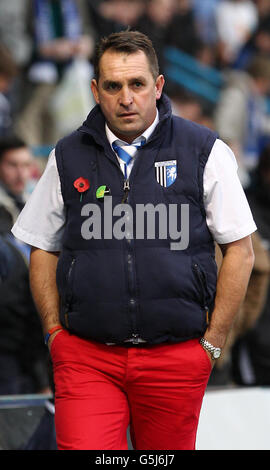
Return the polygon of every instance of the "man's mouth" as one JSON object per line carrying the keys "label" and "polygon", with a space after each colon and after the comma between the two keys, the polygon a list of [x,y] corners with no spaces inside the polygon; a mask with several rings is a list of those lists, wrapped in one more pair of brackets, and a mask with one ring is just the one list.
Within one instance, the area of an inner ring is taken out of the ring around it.
{"label": "man's mouth", "polygon": [[119,114],[119,117],[132,117],[136,115],[138,113],[132,112],[126,112],[128,113],[123,113]]}

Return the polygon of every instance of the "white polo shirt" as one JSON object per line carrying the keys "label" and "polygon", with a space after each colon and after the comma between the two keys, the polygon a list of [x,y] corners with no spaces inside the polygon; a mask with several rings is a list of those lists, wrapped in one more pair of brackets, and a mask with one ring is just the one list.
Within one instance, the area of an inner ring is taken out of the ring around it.
{"label": "white polo shirt", "polygon": [[[217,139],[212,149],[205,167],[203,179],[204,193],[204,203],[206,214],[206,222],[215,241],[219,244],[226,244],[248,236],[257,229],[250,210],[245,194],[237,174],[237,163],[234,155],[230,148],[221,140]],[[46,251],[60,251],[62,246],[62,240],[65,224],[65,211],[54,149],[50,155],[45,169],[34,190],[12,229],[14,236],[28,244]],[[142,134],[147,141],[158,123],[158,113],[152,125]],[[114,140],[119,140],[106,125],[106,134],[111,146]],[[135,159],[137,155],[135,147],[131,151]],[[125,166],[119,159],[120,166],[123,172]],[[130,172],[134,159],[127,170]]]}

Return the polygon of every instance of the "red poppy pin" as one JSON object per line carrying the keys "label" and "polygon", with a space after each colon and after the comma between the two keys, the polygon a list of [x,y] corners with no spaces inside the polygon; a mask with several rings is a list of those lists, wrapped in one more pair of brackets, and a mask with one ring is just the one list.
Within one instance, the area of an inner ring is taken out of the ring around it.
{"label": "red poppy pin", "polygon": [[[85,178],[81,177],[80,177],[76,179],[73,184],[74,186],[80,194],[81,193],[83,193],[89,189],[90,185],[89,180]],[[80,198],[80,202],[82,199],[82,194],[81,194]]]}

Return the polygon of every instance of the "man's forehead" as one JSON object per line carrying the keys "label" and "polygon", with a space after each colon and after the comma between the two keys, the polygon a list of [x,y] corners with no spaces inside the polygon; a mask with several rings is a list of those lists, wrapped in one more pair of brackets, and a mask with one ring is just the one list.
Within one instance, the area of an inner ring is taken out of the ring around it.
{"label": "man's forehead", "polygon": [[147,57],[143,51],[137,51],[133,53],[118,52],[111,50],[107,50],[101,58],[99,67],[100,71],[100,76],[105,80],[112,80],[116,79],[118,80],[125,77],[135,78],[141,76],[146,76],[151,73],[149,63]]}

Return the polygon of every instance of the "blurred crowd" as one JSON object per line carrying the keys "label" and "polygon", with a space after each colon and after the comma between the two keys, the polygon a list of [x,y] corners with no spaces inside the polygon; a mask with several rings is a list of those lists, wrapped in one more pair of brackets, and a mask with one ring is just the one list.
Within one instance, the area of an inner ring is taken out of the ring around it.
{"label": "blurred crowd", "polygon": [[[270,0],[1,0],[0,9],[0,395],[28,393],[49,393],[51,389],[48,355],[38,317],[29,288],[28,274],[29,248],[14,238],[10,231],[15,220],[44,169],[50,150],[59,138],[80,125],[94,104],[90,91],[90,81],[93,75],[92,61],[96,42],[103,36],[128,28],[139,30],[149,36],[157,51],[161,73],[165,74],[166,83],[165,92],[170,96],[174,114],[217,130],[220,136],[234,151],[238,164],[240,178],[250,203],[258,230],[253,236],[255,263],[246,297],[229,338],[222,358],[218,360],[210,381],[213,385],[270,385],[270,294],[269,283],[270,261],[270,40]],[[211,83],[215,80],[216,92],[210,94],[204,79]],[[219,267],[221,255],[217,246],[217,263]]]}

